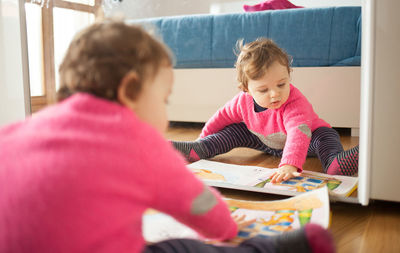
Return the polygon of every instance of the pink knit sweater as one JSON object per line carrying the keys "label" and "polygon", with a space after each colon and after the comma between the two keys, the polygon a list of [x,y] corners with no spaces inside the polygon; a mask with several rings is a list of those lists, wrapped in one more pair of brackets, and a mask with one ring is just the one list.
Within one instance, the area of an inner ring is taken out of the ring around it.
{"label": "pink knit sweater", "polygon": [[47,109],[28,119],[0,129],[0,252],[120,252],[140,252],[144,246],[142,235],[142,214],[146,208],[154,208],[167,213],[193,228],[207,238],[226,239],[234,237],[237,232],[237,226],[230,216],[230,212],[218,193],[203,184],[185,166],[185,162],[167,141],[154,129],[137,118],[134,113],[121,105],[86,94],[77,94],[66,100]]}
{"label": "pink knit sweater", "polygon": [[237,95],[223,107],[217,111],[205,125],[200,136],[202,138],[208,135],[218,132],[228,125],[236,123],[244,122],[250,131],[259,137],[263,143],[272,148],[277,149],[283,149],[283,155],[279,167],[287,164],[297,167],[301,173],[311,139],[311,134],[315,129],[323,126],[330,127],[330,125],[323,120],[319,118],[306,98],[298,89],[291,85],[289,98],[279,109],[270,109],[260,112],[255,112],[253,97],[247,93],[242,92]]}

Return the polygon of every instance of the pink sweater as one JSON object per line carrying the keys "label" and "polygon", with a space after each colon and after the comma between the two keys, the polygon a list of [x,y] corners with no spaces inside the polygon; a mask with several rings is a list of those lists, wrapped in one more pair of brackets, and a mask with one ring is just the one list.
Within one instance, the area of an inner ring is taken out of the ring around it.
{"label": "pink sweater", "polygon": [[291,85],[289,98],[279,109],[270,109],[260,112],[255,112],[253,98],[248,93],[242,92],[237,95],[223,107],[217,111],[205,125],[200,136],[203,137],[218,132],[228,125],[236,123],[244,122],[250,131],[259,137],[263,143],[272,148],[277,149],[283,149],[283,155],[279,167],[285,165],[291,165],[297,167],[301,173],[311,139],[311,132],[322,126],[329,127],[331,126],[323,120],[319,118],[306,98],[298,89]]}
{"label": "pink sweater", "polygon": [[154,129],[137,118],[134,113],[121,105],[86,94],[77,94],[66,100],[47,109],[28,119],[0,129],[0,252],[113,252],[140,252],[144,246],[141,227],[143,211],[147,208],[154,208],[169,214],[196,230],[205,237],[216,239],[226,239],[234,237],[237,232],[237,226],[230,216],[230,212],[218,193],[201,182],[185,167],[185,162],[167,141]]}

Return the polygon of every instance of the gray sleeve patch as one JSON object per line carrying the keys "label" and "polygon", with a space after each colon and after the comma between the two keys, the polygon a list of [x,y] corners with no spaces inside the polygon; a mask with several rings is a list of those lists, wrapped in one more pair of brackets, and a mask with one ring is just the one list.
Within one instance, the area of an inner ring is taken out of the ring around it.
{"label": "gray sleeve patch", "polygon": [[261,134],[249,129],[249,131],[257,137],[267,146],[274,149],[283,149],[285,145],[287,136],[282,132],[273,133],[267,136],[265,136]]}
{"label": "gray sleeve patch", "polygon": [[217,204],[217,200],[213,193],[210,190],[205,184],[203,190],[193,201],[191,205],[191,211],[190,209],[191,214],[196,215],[201,215],[206,213],[210,210]]}
{"label": "gray sleeve patch", "polygon": [[312,133],[310,128],[309,128],[307,124],[302,124],[298,126],[298,129],[303,133],[309,138],[311,138]]}

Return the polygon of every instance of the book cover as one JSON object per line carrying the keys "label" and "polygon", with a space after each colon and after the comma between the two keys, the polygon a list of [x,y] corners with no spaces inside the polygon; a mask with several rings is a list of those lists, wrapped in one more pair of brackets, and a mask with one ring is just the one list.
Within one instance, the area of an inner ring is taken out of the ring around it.
{"label": "book cover", "polygon": [[[251,201],[232,199],[225,199],[232,213],[239,215],[245,214],[247,220],[256,219],[256,222],[238,232],[237,237],[224,244],[238,244],[244,240],[256,236],[269,236],[278,235],[290,230],[297,229],[310,222],[319,224],[325,228],[328,228],[330,220],[329,199],[327,187],[323,187],[316,190],[282,200],[268,201]],[[177,238],[188,238],[204,240],[194,230],[179,222],[170,216],[149,208],[143,217],[143,235],[147,243],[153,243],[168,239]],[[217,242],[207,241],[211,244]]]}
{"label": "book cover", "polygon": [[251,191],[270,193],[284,195],[293,196],[303,192],[306,192],[327,186],[330,195],[335,196],[349,196],[357,187],[358,178],[338,175],[332,175],[304,170],[300,176],[280,183],[271,184],[269,178],[277,169],[267,168],[256,166],[249,166],[229,164],[205,160],[200,160],[186,166],[208,185],[217,187]]}

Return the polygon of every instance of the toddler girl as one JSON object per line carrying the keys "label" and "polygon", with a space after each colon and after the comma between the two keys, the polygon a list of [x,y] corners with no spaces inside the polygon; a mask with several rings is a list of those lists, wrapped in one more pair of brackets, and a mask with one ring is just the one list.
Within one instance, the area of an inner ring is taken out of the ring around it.
{"label": "toddler girl", "polygon": [[203,184],[186,168],[184,160],[161,135],[167,126],[166,102],[172,87],[173,77],[171,57],[167,48],[140,28],[119,22],[105,22],[95,24],[82,31],[73,40],[60,67],[61,88],[58,93],[59,102],[28,119],[0,128],[0,252],[114,252],[224,252],[230,250],[234,252],[255,252],[257,248],[273,253],[284,245],[295,245],[303,252],[311,252],[323,248],[333,250],[333,245],[328,232],[319,226],[311,224],[300,230],[280,236],[267,239],[257,238],[251,239],[236,247],[216,247],[193,240],[172,240],[147,246],[142,236],[142,214],[148,208],[154,208],[168,214],[197,231],[204,237],[219,240],[227,240],[236,236],[239,228],[254,221],[243,221],[243,217],[234,220],[219,193]]}
{"label": "toddler girl", "polygon": [[299,176],[307,156],[317,155],[321,162],[325,172],[331,174],[354,175],[358,170],[358,146],[346,151],[344,151],[337,132],[326,122],[319,118],[308,101],[299,90],[290,83],[290,74],[291,70],[289,56],[270,39],[261,38],[244,46],[239,45],[240,52],[236,64],[239,86],[243,90],[214,114],[204,127],[198,140],[193,142],[173,142],[174,146],[190,161],[208,158],[227,152],[236,147],[247,147],[259,150],[273,155],[282,157],[278,171],[271,176],[273,183]]}

